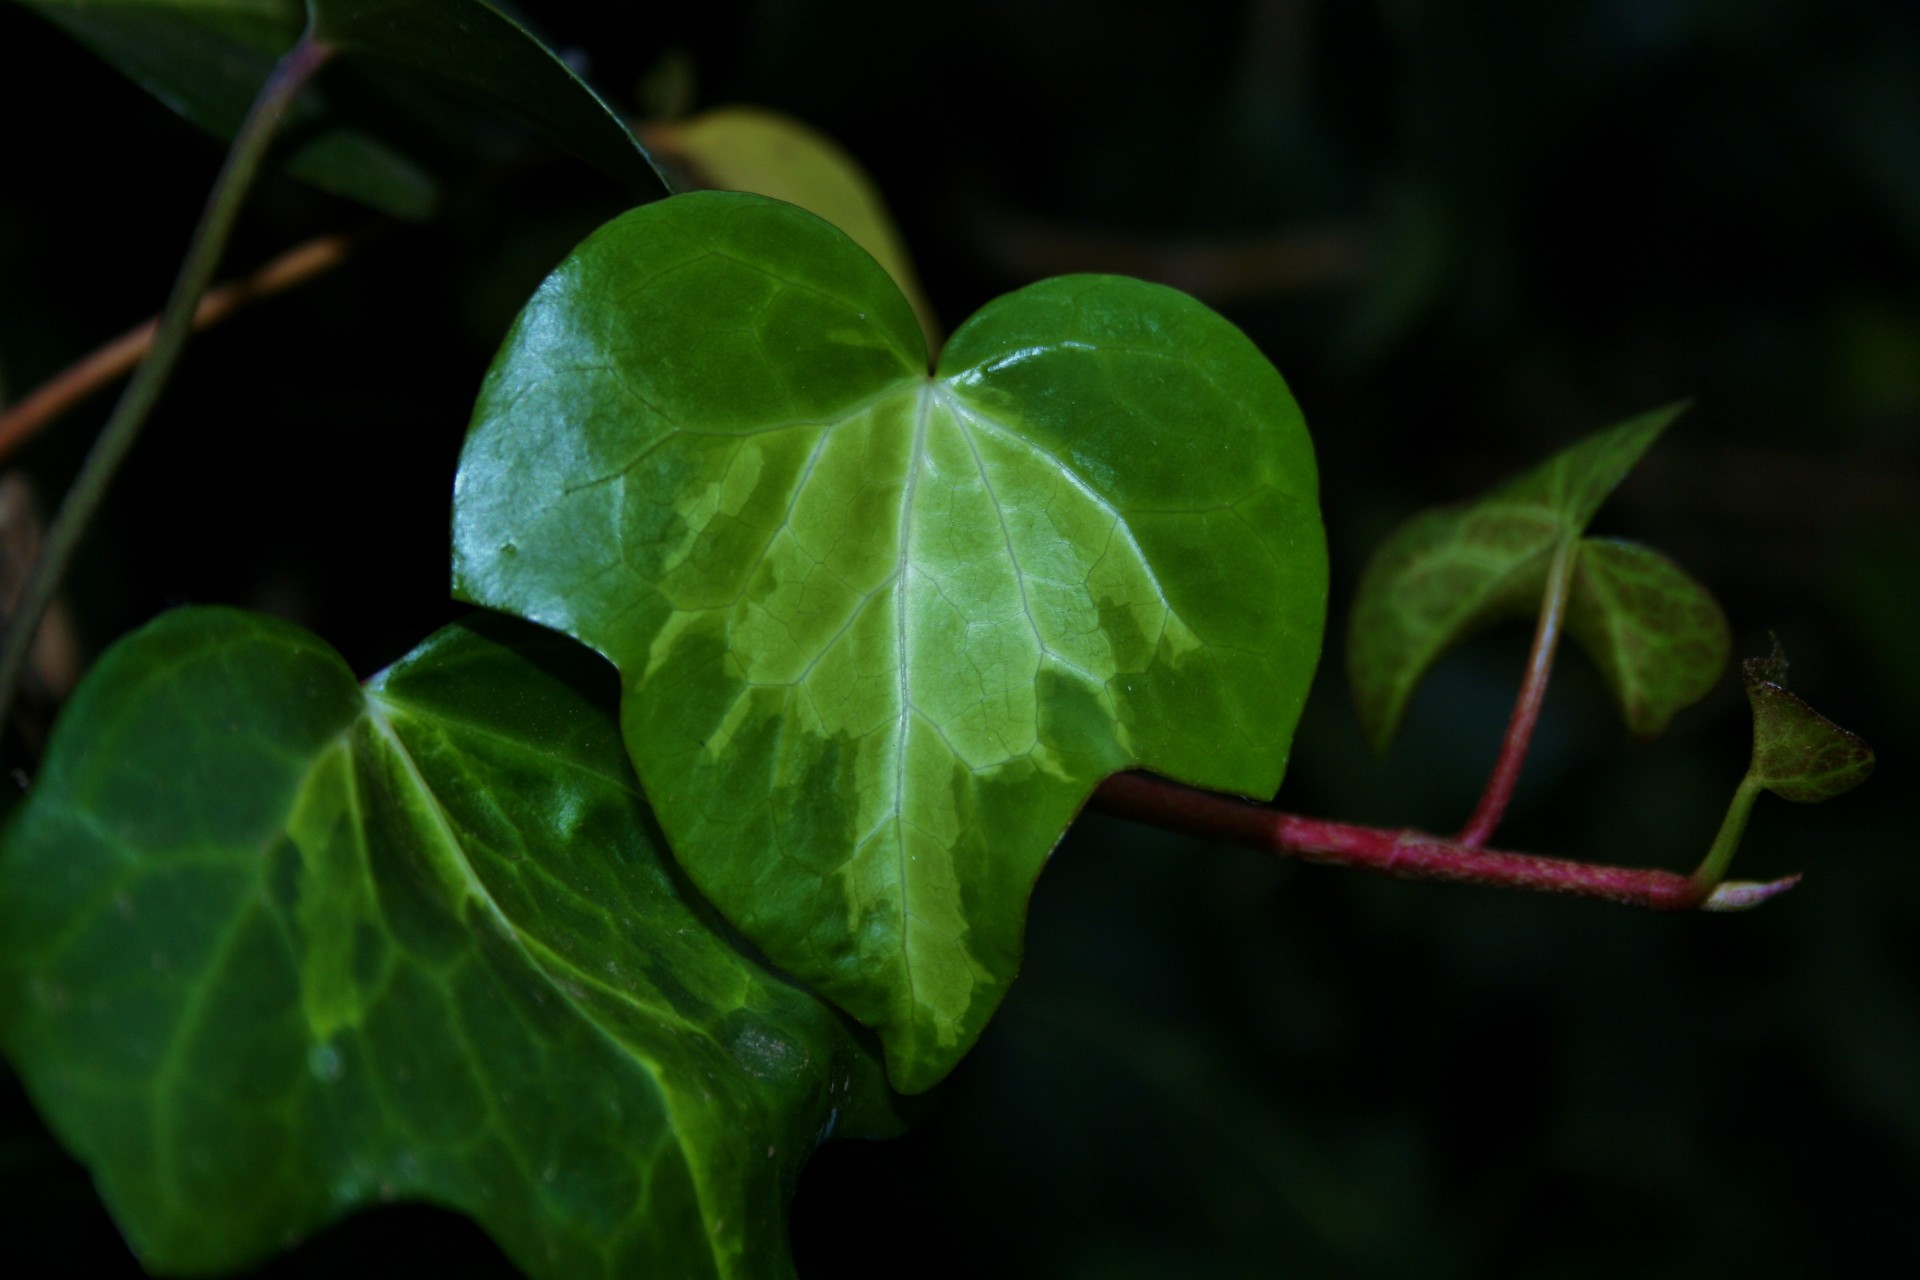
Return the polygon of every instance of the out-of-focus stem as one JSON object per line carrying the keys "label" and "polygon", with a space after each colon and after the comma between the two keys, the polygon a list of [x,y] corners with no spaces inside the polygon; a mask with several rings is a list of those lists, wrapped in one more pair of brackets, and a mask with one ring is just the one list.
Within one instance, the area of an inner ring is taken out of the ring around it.
{"label": "out-of-focus stem", "polygon": [[283,115],[305,83],[329,59],[331,48],[306,35],[281,59],[256,98],[230,146],[157,327],[148,358],[139,366],[89,453],[49,529],[45,546],[24,591],[18,610],[8,622],[4,650],[0,652],[0,724],[4,722],[35,635],[82,536],[170,374],[191,329],[198,301],[210,282],[238,212]]}

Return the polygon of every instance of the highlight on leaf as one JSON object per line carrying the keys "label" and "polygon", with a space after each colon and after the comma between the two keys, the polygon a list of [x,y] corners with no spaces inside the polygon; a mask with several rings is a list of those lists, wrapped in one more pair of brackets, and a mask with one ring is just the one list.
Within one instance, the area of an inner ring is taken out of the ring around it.
{"label": "highlight on leaf", "polygon": [[1133,765],[1198,784],[1266,797],[1277,788],[1319,648],[1327,579],[1314,458],[1300,413],[1274,367],[1232,326],[1183,294],[1132,280],[1092,275],[1047,281],[994,301],[956,332],[932,374],[913,310],[884,270],[841,232],[796,207],[741,193],[700,192],[634,210],[599,230],[548,279],[517,322],[483,387],[455,486],[455,585],[463,597],[567,631],[609,656],[623,674],[626,741],[676,855],[708,898],[772,958],[880,1033],[895,1086],[914,1092],[942,1078],[974,1042],[1018,969],[1027,897],[1046,856],[1096,784]]}

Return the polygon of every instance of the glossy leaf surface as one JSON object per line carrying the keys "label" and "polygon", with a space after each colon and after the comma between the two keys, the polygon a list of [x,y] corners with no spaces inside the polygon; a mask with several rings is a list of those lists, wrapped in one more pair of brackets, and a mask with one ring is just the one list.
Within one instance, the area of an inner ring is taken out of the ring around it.
{"label": "glossy leaf surface", "polygon": [[1777,646],[1769,659],[1750,659],[1743,663],[1744,682],[1754,714],[1754,750],[1748,778],[1780,797],[1799,803],[1816,803],[1841,794],[1863,783],[1873,770],[1875,755],[1862,739],[1829,720],[1786,689],[1786,661]]}
{"label": "glossy leaf surface", "polygon": [[[1363,575],[1350,616],[1347,651],[1349,681],[1364,732],[1376,751],[1384,752],[1397,731],[1414,688],[1444,651],[1490,624],[1538,612],[1554,555],[1570,541],[1579,539],[1599,506],[1684,406],[1675,405],[1647,414],[1582,441],[1473,503],[1423,512],[1400,527],[1376,552]],[[1598,573],[1588,577],[1580,635],[1592,643],[1635,729],[1671,715],[1670,699],[1653,691],[1689,687],[1685,678],[1633,670],[1637,660],[1620,652],[1620,638],[1637,633],[1650,615],[1621,579],[1622,557],[1604,550]],[[1636,559],[1628,567],[1637,574],[1649,571]]]}
{"label": "glossy leaf surface", "polygon": [[[51,20],[180,115],[222,139],[232,137],[276,63],[296,42],[307,22],[303,0],[120,0],[94,4],[83,0],[19,0]],[[286,169],[301,180],[399,217],[419,219],[431,212],[438,188],[429,171],[374,133],[342,122],[328,112],[329,88],[324,81],[304,90],[288,125],[299,137],[284,156]]]}
{"label": "glossy leaf surface", "polygon": [[1614,693],[1631,731],[1648,738],[1663,733],[1674,714],[1705,696],[1717,684],[1729,658],[1730,634],[1724,613],[1709,592],[1664,555],[1636,543],[1590,538],[1581,541],[1568,603],[1567,629],[1600,669]]}
{"label": "glossy leaf surface", "polygon": [[1236,329],[1180,293],[1112,276],[1051,280],[994,301],[955,333],[931,378],[913,312],[882,268],[833,228],[793,206],[712,191],[630,211],[594,235],[550,277],[518,321],[484,385],[455,488],[456,591],[579,636],[622,669],[626,739],[676,854],[706,895],[771,956],[881,1033],[895,1085],[915,1091],[942,1077],[976,1037],[1016,972],[1029,890],[1050,849],[1099,779],[1134,764],[1211,787],[1266,796],[1277,787],[1321,638],[1326,571],[1311,444],[1283,380]]}
{"label": "glossy leaf surface", "polygon": [[706,112],[692,119],[649,125],[643,133],[649,145],[689,169],[700,187],[756,193],[794,204],[832,223],[883,266],[913,307],[930,344],[937,342],[937,323],[919,285],[911,258],[874,181],[849,154],[820,132],[779,113],[753,107],[729,107]]}
{"label": "glossy leaf surface", "polygon": [[236,1268],[275,1252],[361,1204],[417,1198],[468,1212],[532,1275],[785,1275],[785,1205],[803,1160],[834,1122],[881,1128],[879,1066],[831,1009],[736,951],[656,843],[611,715],[612,678],[600,661],[566,640],[498,618],[446,629],[362,690],[332,650],[290,624],[220,609],[170,613],[114,648],[67,707],[41,775],[0,850],[0,1027],[11,1059],[50,1125],[86,1164],[143,1263],[169,1273]]}

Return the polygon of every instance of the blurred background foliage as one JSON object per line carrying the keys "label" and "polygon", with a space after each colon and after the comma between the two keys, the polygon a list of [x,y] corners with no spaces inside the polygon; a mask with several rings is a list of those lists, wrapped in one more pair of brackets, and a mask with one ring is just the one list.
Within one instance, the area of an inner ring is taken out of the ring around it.
{"label": "blurred background foliage", "polygon": [[[1436,669],[1384,764],[1364,750],[1339,671],[1344,609],[1369,548],[1415,508],[1466,497],[1588,431],[1681,396],[1698,401],[1603,512],[1595,530],[1656,544],[1722,595],[1741,655],[1784,641],[1800,693],[1878,748],[1879,777],[1819,811],[1763,800],[1737,871],[1809,876],[1795,893],[1751,917],[1675,917],[1307,868],[1088,817],[1066,839],[1034,896],[1028,966],[998,1020],[906,1140],[823,1148],[794,1203],[803,1276],[1756,1276],[1909,1271],[1920,1168],[1920,903],[1911,772],[1920,721],[1920,467],[1920,8],[1897,0],[1183,0],[991,0],[931,7],[855,0],[579,7],[528,1],[519,10],[624,110],[651,117],[734,102],[784,110],[834,136],[875,174],[948,329],[993,295],[1049,273],[1115,269],[1187,287],[1240,323],[1287,374],[1317,436],[1335,575],[1327,662],[1280,803],[1306,813],[1451,831],[1471,808],[1502,728],[1528,639],[1525,625],[1472,643]],[[572,243],[621,207],[622,194],[584,167],[502,128],[426,224],[380,226],[358,208],[277,177],[258,190],[228,261],[238,271],[322,231],[368,231],[349,265],[197,339],[70,580],[81,657],[171,604],[218,601],[265,609],[315,628],[370,674],[458,612],[445,593],[448,484],[477,379],[519,303]],[[0,4],[0,398],[13,398],[161,303],[221,149],[29,11]],[[1628,740],[1596,675],[1566,656],[1502,846],[1685,870],[1705,849],[1748,750],[1744,701],[1734,679],[1652,745]],[[0,1103],[1,1249],[49,1274],[132,1266],[81,1171],[58,1152],[8,1077]],[[505,1265],[466,1223],[422,1208],[358,1218],[265,1269],[281,1276]],[[103,397],[56,426],[17,460],[50,506],[109,406]]]}

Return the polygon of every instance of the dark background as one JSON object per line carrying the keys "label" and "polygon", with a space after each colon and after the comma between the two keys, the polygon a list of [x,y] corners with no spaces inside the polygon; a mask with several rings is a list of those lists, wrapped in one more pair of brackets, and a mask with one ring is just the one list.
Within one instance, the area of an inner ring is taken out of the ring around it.
{"label": "dark background", "polygon": [[[1416,508],[1462,498],[1591,430],[1683,396],[1697,402],[1604,511],[1595,529],[1657,544],[1721,594],[1740,656],[1785,642],[1800,693],[1878,748],[1879,774],[1860,792],[1811,811],[1763,797],[1737,870],[1757,878],[1805,870],[1804,886],[1750,917],[1671,916],[1308,868],[1089,817],[1070,833],[1035,893],[1026,969],[998,1019],[905,1140],[824,1147],[799,1187],[793,1230],[803,1276],[1770,1276],[1902,1272],[1920,1263],[1920,895],[1910,778],[1920,704],[1914,647],[1920,549],[1920,7],[1893,0],[1579,0],[885,3],[764,3],[521,8],[623,108],[662,99],[662,64],[692,72],[694,106],[747,101],[791,112],[839,138],[878,178],[949,329],[995,293],[1062,270],[1123,269],[1194,289],[1249,331],[1290,379],[1316,435],[1335,574],[1327,658],[1280,803],[1316,815],[1453,830],[1472,806],[1512,698],[1528,628],[1487,635],[1442,662],[1384,765],[1364,751],[1343,687],[1344,610],[1370,547]],[[347,267],[197,340],[73,571],[70,602],[87,653],[171,604],[217,601],[273,610],[315,628],[370,674],[458,612],[446,595],[447,492],[474,387],[509,318],[546,269],[625,199],[591,172],[529,143],[504,170],[463,183],[434,222],[379,231]],[[15,397],[161,303],[221,149],[34,15],[0,3],[0,396]],[[1503,846],[1685,870],[1705,848],[1748,751],[1744,701],[1733,679],[1653,745],[1631,742],[1582,659],[1562,663]],[[59,1154],[7,1076],[0,1099],[0,1248],[56,1274],[131,1264],[80,1170]],[[475,1229],[446,1214],[403,1208],[358,1218],[267,1269],[276,1276],[501,1263]],[[359,209],[276,177],[251,202],[228,261],[247,267],[316,232],[370,224]],[[108,405],[105,396],[60,423],[19,458],[46,500],[62,489]]]}

